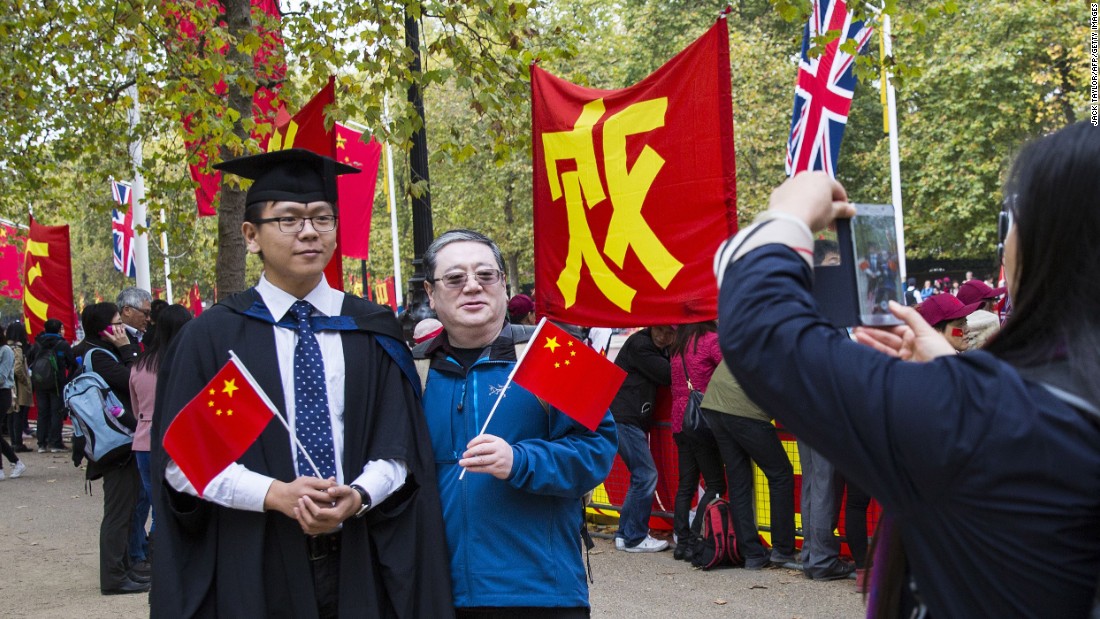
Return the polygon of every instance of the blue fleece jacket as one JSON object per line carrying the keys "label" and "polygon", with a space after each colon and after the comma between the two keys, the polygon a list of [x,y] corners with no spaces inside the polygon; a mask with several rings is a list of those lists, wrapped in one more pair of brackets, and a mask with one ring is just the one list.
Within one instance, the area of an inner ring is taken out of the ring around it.
{"label": "blue fleece jacket", "polygon": [[544,406],[531,394],[514,383],[509,388],[485,433],[499,436],[512,445],[514,458],[511,476],[504,481],[487,474],[470,473],[461,481],[458,460],[485,420],[516,361],[515,349],[508,328],[467,371],[449,354],[444,334],[426,352],[431,361],[423,401],[436,463],[451,564],[455,607],[587,607],[589,603],[580,533],[583,515],[581,497],[604,480],[610,471],[617,447],[616,430],[609,413],[593,433],[554,408]]}

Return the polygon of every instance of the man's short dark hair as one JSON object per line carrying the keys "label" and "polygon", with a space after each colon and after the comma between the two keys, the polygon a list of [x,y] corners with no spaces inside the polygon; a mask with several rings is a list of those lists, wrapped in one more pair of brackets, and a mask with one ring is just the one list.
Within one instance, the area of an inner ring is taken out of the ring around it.
{"label": "man's short dark hair", "polygon": [[426,276],[430,282],[435,276],[436,262],[438,253],[446,246],[455,242],[477,242],[488,246],[492,252],[499,268],[502,272],[506,270],[500,248],[488,237],[478,232],[467,229],[454,229],[443,233],[434,240],[424,254],[423,261]]}
{"label": "man's short dark hair", "polygon": [[45,321],[43,329],[45,333],[55,334],[59,334],[63,326],[63,322],[55,318],[51,318]]}

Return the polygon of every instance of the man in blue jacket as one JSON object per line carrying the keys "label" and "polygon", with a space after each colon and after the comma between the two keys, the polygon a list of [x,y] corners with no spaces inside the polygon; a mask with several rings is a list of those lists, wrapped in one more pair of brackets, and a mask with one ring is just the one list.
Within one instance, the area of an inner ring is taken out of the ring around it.
{"label": "man in blue jacket", "polygon": [[478,433],[517,362],[516,345],[527,341],[533,328],[508,325],[506,318],[508,296],[502,256],[494,241],[470,230],[450,230],[436,239],[424,255],[427,295],[445,330],[413,351],[428,363],[424,403],[439,481],[451,565],[455,608],[459,618],[521,617],[588,617],[590,613],[582,553],[583,495],[603,481],[609,472],[616,452],[615,426],[609,413],[593,433],[517,385],[509,387],[484,435]]}

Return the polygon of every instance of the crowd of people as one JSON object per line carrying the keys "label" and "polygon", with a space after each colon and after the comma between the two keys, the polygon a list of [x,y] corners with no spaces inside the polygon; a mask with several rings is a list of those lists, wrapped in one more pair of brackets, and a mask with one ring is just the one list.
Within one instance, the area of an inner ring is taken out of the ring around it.
{"label": "crowd of people", "polygon": [[[1100,309],[1090,276],[1100,263],[1094,236],[1100,229],[1100,141],[1084,122],[1036,141],[1021,152],[1009,176],[1004,253],[1005,290],[968,277],[954,294],[907,290],[916,307],[888,304],[903,326],[846,330],[823,319],[812,296],[814,232],[854,213],[843,186],[821,173],[801,173],[774,190],[767,211],[723,245],[714,261],[720,296],[718,321],[644,328],[628,337],[614,360],[628,376],[603,418],[592,430],[523,389],[503,390],[534,333],[535,303],[527,294],[509,298],[503,257],[494,240],[472,230],[451,230],[437,237],[424,255],[425,291],[437,318],[418,325],[408,343],[391,310],[330,288],[322,273],[337,244],[336,176],[357,171],[328,158],[294,149],[225,161],[217,168],[250,179],[242,230],[247,249],[264,263],[260,281],[193,319],[183,306],[158,305],[141,289],[124,289],[115,303],[90,304],[80,315],[85,338],[70,348],[59,321],[48,321],[30,346],[22,324],[9,325],[0,354],[0,405],[10,411],[3,454],[20,478],[31,393],[40,409],[35,438],[40,452],[68,451],[60,434],[65,383],[92,365],[123,404],[117,418],[134,433],[133,448],[114,460],[87,462],[87,478],[103,480],[104,514],[100,532],[100,583],[103,594],[149,592],[153,617],[589,617],[584,496],[606,478],[618,453],[631,476],[614,543],[623,553],[661,552],[671,545],[648,530],[657,472],[647,439],[658,388],[671,388],[679,474],[673,526],[676,559],[690,558],[701,534],[698,506],[725,495],[744,568],[794,567],[815,581],[855,577],[867,589],[870,616],[1087,616],[1100,569],[1100,474]],[[244,366],[285,423],[270,423],[240,457],[199,488],[163,447],[167,427],[231,359]],[[772,420],[797,435],[802,475],[802,550],[795,547],[793,469]],[[758,534],[752,498],[752,461],[767,478],[771,515],[771,547]],[[847,535],[854,561],[841,560],[835,533],[840,485],[848,485]],[[869,550],[865,514],[872,495],[884,509]],[[704,426],[684,421],[698,390]],[[71,456],[80,465],[85,450],[74,439]],[[1014,309],[997,305],[1006,292]]]}

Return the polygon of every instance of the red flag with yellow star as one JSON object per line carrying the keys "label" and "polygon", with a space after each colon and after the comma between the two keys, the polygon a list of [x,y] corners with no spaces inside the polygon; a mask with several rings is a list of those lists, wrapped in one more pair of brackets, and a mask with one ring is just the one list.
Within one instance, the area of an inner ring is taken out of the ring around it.
{"label": "red flag with yellow star", "polygon": [[276,413],[274,407],[237,358],[233,356],[204,388],[180,411],[165,433],[163,444],[166,451],[201,496],[211,480],[242,455],[253,444]]}
{"label": "red flag with yellow star", "polygon": [[591,430],[597,428],[626,377],[626,373],[612,362],[544,318],[529,342],[525,354],[514,372],[513,381]]}

